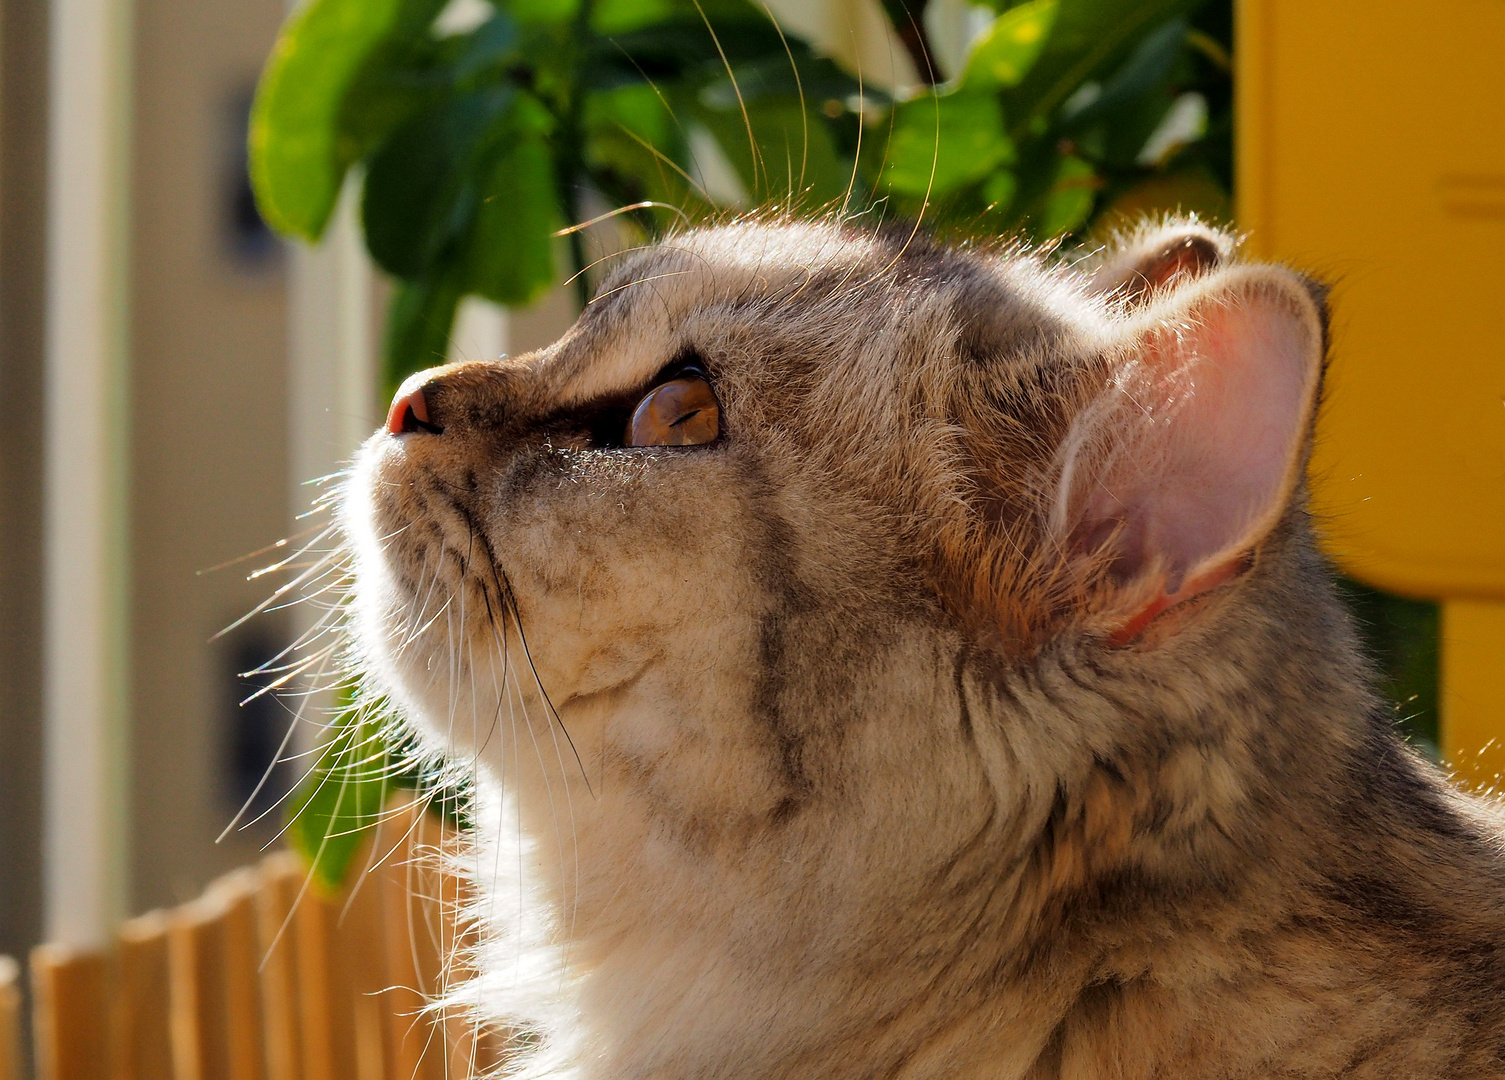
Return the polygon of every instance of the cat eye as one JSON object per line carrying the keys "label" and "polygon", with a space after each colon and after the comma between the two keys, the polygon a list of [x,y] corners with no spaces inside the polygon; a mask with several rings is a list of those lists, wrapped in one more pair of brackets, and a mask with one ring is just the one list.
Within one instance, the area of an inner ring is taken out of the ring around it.
{"label": "cat eye", "polygon": [[708,381],[698,374],[688,373],[657,386],[646,394],[635,408],[627,425],[623,445],[633,447],[701,445],[714,441],[720,435],[719,404]]}

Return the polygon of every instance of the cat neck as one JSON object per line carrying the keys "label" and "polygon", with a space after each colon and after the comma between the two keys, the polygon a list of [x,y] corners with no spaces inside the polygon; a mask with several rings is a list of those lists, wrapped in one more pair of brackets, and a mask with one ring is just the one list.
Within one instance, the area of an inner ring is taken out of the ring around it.
{"label": "cat neck", "polygon": [[[972,1016],[995,1076],[1001,1029],[1028,1060],[1086,985],[1186,970],[1205,936],[1276,917],[1345,827],[1328,804],[1334,776],[1364,750],[1372,704],[1344,617],[1299,563],[1264,583],[1238,613],[1152,654],[1062,641],[1024,662],[991,654],[941,624],[915,620],[872,634],[824,670],[787,662],[773,697],[764,726],[726,722],[727,684],[640,679],[622,690],[565,706],[561,717],[598,771],[591,791],[577,780],[568,822],[560,814],[565,777],[519,789],[523,830],[533,838],[529,892],[554,913],[538,945],[570,994],[555,1051],[602,1063],[602,1076],[845,1074],[844,1060],[901,1062],[932,1041],[939,1016]],[[826,661],[845,646],[829,625],[798,626],[786,624],[787,641]],[[844,670],[844,694],[830,694],[830,670]],[[614,742],[613,731],[635,732],[635,747]],[[1253,895],[1262,902],[1241,914],[1238,898]],[[492,983],[517,966],[498,963]],[[517,999],[537,1007],[536,987]]]}

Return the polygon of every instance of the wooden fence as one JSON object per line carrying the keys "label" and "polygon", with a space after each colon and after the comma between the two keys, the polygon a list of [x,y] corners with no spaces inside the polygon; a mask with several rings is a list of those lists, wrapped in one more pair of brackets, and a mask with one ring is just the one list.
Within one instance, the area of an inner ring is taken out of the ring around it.
{"label": "wooden fence", "polygon": [[[454,916],[463,886],[434,857],[444,832],[430,815],[398,806],[358,858],[372,867],[342,895],[327,898],[306,885],[306,873],[290,853],[280,853],[216,881],[197,899],[173,910],[148,913],[122,925],[110,949],[82,950],[40,945],[30,957],[36,1080],[464,1080],[498,1064],[501,1039],[461,1018],[424,1011],[446,978],[458,977],[457,947],[465,943]],[[20,1080],[19,965],[0,956],[0,1080]]]}

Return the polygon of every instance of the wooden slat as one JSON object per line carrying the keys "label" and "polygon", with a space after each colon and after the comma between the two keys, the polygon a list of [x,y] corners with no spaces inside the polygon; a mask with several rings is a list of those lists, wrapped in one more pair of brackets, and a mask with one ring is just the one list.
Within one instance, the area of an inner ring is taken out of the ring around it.
{"label": "wooden slat", "polygon": [[175,1080],[229,1080],[223,1019],[226,1007],[222,976],[222,944],[225,907],[223,900],[211,892],[171,912],[169,929],[170,1019]]}
{"label": "wooden slat", "polygon": [[33,992],[34,1044],[38,1080],[96,1080],[109,1074],[109,1014],[110,970],[108,958],[102,951],[70,948],[46,943],[33,949],[30,959]]}
{"label": "wooden slat", "polygon": [[124,923],[117,933],[115,1007],[112,1041],[112,1074],[115,1080],[173,1080],[169,1007],[168,917],[156,910]]}
{"label": "wooden slat", "polygon": [[386,945],[394,983],[409,988],[405,1002],[394,989],[389,1018],[392,1042],[402,1047],[400,1061],[418,1080],[450,1080],[494,1073],[503,1064],[505,1033],[489,1030],[459,1009],[419,1014],[417,1010],[442,998],[449,984],[469,978],[468,957],[476,942],[475,929],[463,915],[473,899],[469,884],[450,863],[459,851],[460,838],[420,804],[400,795],[388,808],[385,847],[398,847],[385,858],[380,872],[385,876]]}
{"label": "wooden slat", "polygon": [[357,1080],[385,1080],[387,1052],[383,1012],[388,1006],[381,993],[391,985],[382,934],[382,893],[379,880],[370,870],[366,861],[354,863],[353,879],[346,892],[338,914],[334,946],[343,965],[351,996],[352,1048]]}
{"label": "wooden slat", "polygon": [[0,1080],[20,1080],[21,1065],[20,1058],[20,1018],[21,1000],[19,964],[11,956],[0,956]]}
{"label": "wooden slat", "polygon": [[354,891],[346,903],[336,945],[346,962],[351,986],[355,1044],[355,1063],[359,1080],[383,1080],[388,1074],[387,1013],[392,1008],[385,992],[391,985],[391,970],[382,933],[382,900],[381,877],[361,862],[360,880],[354,881]]}
{"label": "wooden slat", "polygon": [[[427,1006],[442,995],[446,979],[465,977],[458,959],[474,941],[455,916],[466,900],[466,886],[437,856],[455,838],[417,807],[396,803],[383,827],[354,863],[357,882],[333,898],[305,888],[305,872],[290,853],[269,857],[255,870],[239,871],[214,883],[200,898],[169,913],[155,912],[124,923],[117,936],[116,956],[41,946],[32,956],[39,1080],[464,1080],[499,1063],[501,1041],[463,1016],[434,1014]],[[18,997],[0,957],[0,1080],[20,1080],[8,1062]]]}
{"label": "wooden slat", "polygon": [[438,872],[431,852],[439,840],[438,824],[415,805],[396,802],[390,808],[377,849],[387,849],[375,876],[382,894],[384,947],[390,974],[390,988],[383,994],[388,1044],[394,1080],[446,1080],[445,1032],[423,1008],[438,995],[440,974],[441,940]]}
{"label": "wooden slat", "polygon": [[336,946],[339,905],[309,888],[297,903],[294,918],[297,934],[298,995],[303,1080],[349,1080],[355,1074],[354,1028],[352,990],[346,960]]}
{"label": "wooden slat", "polygon": [[356,994],[352,1000],[353,1040],[355,1064],[354,1080],[392,1080],[393,1075],[388,1068],[384,1033],[385,1023],[380,999],[372,995]]}
{"label": "wooden slat", "polygon": [[264,859],[260,867],[260,882],[256,899],[258,952],[267,1080],[303,1080],[299,1004],[297,925],[292,913],[305,879],[305,872],[292,852],[279,852]]}
{"label": "wooden slat", "polygon": [[258,967],[261,957],[258,940],[256,897],[259,883],[256,872],[242,868],[220,879],[210,887],[225,905],[221,924],[221,978],[223,983],[224,1019],[225,1073],[229,1080],[266,1080]]}

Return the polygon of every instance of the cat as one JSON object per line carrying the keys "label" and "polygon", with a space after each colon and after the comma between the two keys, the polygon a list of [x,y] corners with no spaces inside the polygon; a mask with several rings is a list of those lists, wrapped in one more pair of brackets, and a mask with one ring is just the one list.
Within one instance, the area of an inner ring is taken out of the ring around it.
{"label": "cat", "polygon": [[439,749],[477,762],[478,975],[456,993],[486,1019],[524,1033],[508,1073],[585,1080],[755,1078],[1505,1077],[1505,821],[1497,805],[1459,793],[1396,734],[1315,543],[1303,479],[1327,349],[1324,290],[1286,268],[1243,261],[1232,236],[1189,219],[1148,224],[1087,257],[949,246],[912,228],[759,217],[678,234],[623,261],[559,342],[530,356],[436,368],[408,380],[346,481],[340,514],[354,557],[353,635],[365,678]]}

